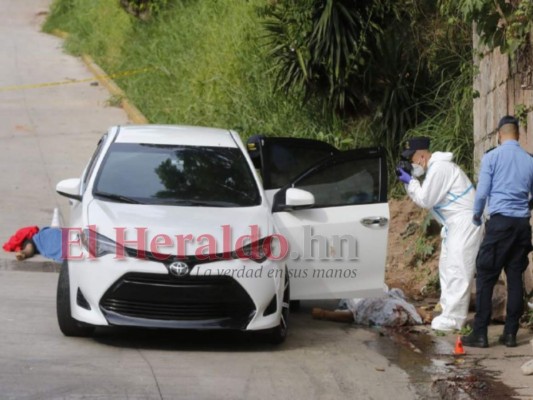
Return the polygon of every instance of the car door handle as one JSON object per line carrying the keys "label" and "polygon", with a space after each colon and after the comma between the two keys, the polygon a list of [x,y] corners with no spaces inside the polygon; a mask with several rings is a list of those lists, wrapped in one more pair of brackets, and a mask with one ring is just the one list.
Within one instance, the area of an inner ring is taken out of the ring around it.
{"label": "car door handle", "polygon": [[366,225],[364,226],[372,227],[376,226],[383,227],[387,225],[388,223],[388,218],[382,217],[367,217],[360,220],[361,224]]}

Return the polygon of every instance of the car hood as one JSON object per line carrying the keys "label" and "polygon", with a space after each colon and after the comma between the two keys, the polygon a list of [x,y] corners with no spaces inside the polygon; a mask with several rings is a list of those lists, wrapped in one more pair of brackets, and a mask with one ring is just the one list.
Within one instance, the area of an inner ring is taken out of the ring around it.
{"label": "car hood", "polygon": [[[190,235],[185,247],[185,254],[180,250],[180,255],[194,255],[198,248],[216,242],[216,253],[235,250],[243,245],[238,243],[239,238],[252,235],[253,231],[258,232],[257,239],[270,235],[272,227],[269,210],[263,206],[233,208],[211,207],[188,207],[132,204],[109,202],[93,199],[90,203],[87,210],[87,224],[95,227],[97,232],[115,241],[120,240],[116,232],[122,230],[126,241],[136,241],[145,232],[145,245],[136,245],[143,240],[133,243],[125,243],[125,246],[149,251],[155,251],[149,247],[157,236],[162,243],[164,234],[171,239],[172,244],[168,246],[160,246],[156,251],[165,254],[178,254],[178,242],[177,235]],[[205,247],[204,254],[212,253],[213,247]]]}

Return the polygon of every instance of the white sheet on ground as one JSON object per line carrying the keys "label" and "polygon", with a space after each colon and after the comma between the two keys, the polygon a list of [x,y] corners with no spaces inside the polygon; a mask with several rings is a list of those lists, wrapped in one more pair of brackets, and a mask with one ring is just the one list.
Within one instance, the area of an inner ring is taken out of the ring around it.
{"label": "white sheet on ground", "polygon": [[340,305],[345,306],[354,314],[354,323],[364,325],[394,326],[415,325],[423,324],[422,319],[414,306],[406,301],[403,292],[399,289],[391,289],[386,292],[384,296],[379,298],[357,299],[342,299]]}

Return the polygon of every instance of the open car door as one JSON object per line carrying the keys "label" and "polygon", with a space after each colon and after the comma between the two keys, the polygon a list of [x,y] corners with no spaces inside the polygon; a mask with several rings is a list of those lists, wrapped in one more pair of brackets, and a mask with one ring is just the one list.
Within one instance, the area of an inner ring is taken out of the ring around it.
{"label": "open car door", "polygon": [[271,205],[275,193],[281,188],[291,183],[291,181],[312,166],[322,160],[340,152],[338,149],[324,142],[310,139],[278,137],[268,137],[257,135],[259,136],[252,136],[247,142],[247,146],[248,152],[254,164],[255,168],[259,170],[264,188],[268,199]]}
{"label": "open car door", "polygon": [[377,148],[341,152],[337,151],[296,178],[292,182],[276,192],[273,198],[273,215],[277,228],[289,243],[289,253],[286,258],[291,282],[291,299],[320,299],[374,297],[383,294],[388,232],[389,211],[387,200],[387,172],[384,152]]}

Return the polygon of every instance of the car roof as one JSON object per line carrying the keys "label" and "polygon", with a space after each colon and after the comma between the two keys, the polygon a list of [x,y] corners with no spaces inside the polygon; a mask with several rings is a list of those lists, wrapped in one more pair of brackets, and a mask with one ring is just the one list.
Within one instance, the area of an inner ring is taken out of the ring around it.
{"label": "car roof", "polygon": [[196,146],[231,147],[235,148],[237,145],[229,130],[214,128],[191,126],[167,125],[130,125],[126,126],[117,126],[118,131],[115,140],[116,143],[138,143],[159,144]]}

